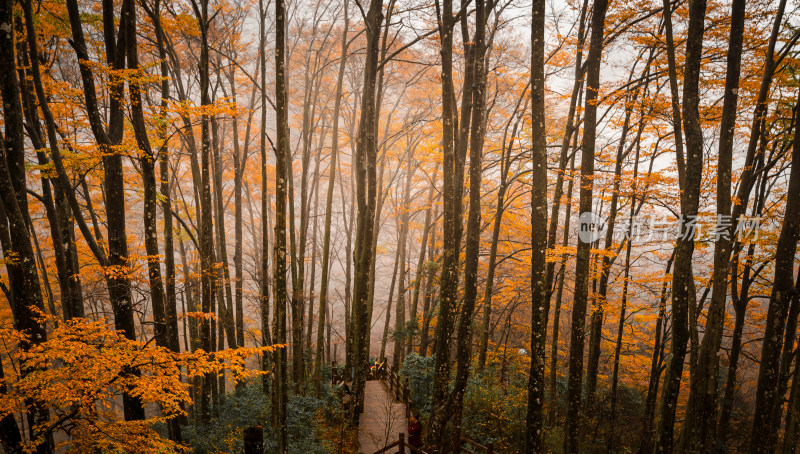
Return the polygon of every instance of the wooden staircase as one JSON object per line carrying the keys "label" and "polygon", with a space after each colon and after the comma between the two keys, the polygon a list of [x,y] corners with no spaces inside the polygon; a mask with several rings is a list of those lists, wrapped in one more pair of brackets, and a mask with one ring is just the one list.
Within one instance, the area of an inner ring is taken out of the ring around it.
{"label": "wooden staircase", "polygon": [[[448,454],[452,453],[459,454],[495,454],[493,443],[484,445],[460,435],[461,431],[457,430],[455,435],[450,440],[444,439],[438,446],[417,448],[409,444],[406,439],[406,434],[402,432],[398,433],[397,440],[376,451],[362,454],[393,454],[397,453],[404,454]],[[405,421],[407,425],[412,413],[419,414],[414,407],[413,403],[410,399],[410,392],[407,378],[401,378],[384,358],[384,366],[376,372],[373,378],[384,382],[392,399],[396,402],[403,404],[405,411]],[[348,383],[346,371],[337,367],[335,362],[332,362],[332,384],[339,384]]]}

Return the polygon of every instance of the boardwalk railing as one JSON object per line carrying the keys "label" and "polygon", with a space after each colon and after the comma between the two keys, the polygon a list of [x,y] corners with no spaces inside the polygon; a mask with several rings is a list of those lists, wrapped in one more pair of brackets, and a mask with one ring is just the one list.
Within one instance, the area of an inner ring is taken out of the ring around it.
{"label": "boardwalk railing", "polygon": [[398,440],[371,454],[381,454],[385,453],[390,454],[439,454],[450,453],[479,454],[483,453],[490,454],[494,454],[494,449],[493,444],[483,445],[465,437],[461,437],[457,440],[454,440],[453,447],[447,447],[445,442],[431,449],[426,447],[418,448],[411,445],[406,442],[404,433],[398,433]]}
{"label": "boardwalk railing", "polygon": [[406,443],[404,433],[398,433],[398,440],[371,454],[385,454],[383,453],[392,454],[396,453],[405,454],[429,454],[429,452]]}
{"label": "boardwalk railing", "polygon": [[[460,435],[461,431],[459,426],[449,444],[445,439],[438,446],[418,448],[406,443],[406,433],[399,433],[396,441],[370,454],[444,454],[448,453],[483,454],[494,454],[493,444],[483,445]],[[383,367],[375,371],[373,378],[384,381],[388,388],[393,400],[404,404],[406,421],[407,424],[412,413],[417,414],[410,397],[410,391],[407,378],[401,378],[388,364],[384,358]],[[263,427],[255,426],[245,430],[244,436],[245,454],[263,454],[264,450],[263,435]],[[350,377],[343,367],[337,367],[336,362],[331,361],[331,386],[347,384]],[[344,396],[343,401],[344,406],[349,403],[349,396]]]}
{"label": "boardwalk railing", "polygon": [[[437,446],[425,449],[413,447],[405,442],[405,434],[400,433],[397,441],[372,454],[392,453],[433,454],[455,453],[476,454],[494,454],[494,447],[492,443],[484,445],[462,436],[459,426],[449,442],[444,440]],[[393,399],[398,402],[404,404],[407,424],[410,419],[411,414],[419,415],[410,398],[409,378],[401,378],[384,358],[382,368],[376,371],[376,378],[385,382]]]}
{"label": "boardwalk railing", "polygon": [[389,366],[388,362],[384,359],[384,366],[376,372],[378,379],[382,380],[387,384],[390,393],[395,401],[402,403],[405,407],[405,414],[406,422],[408,422],[412,413],[417,415],[419,414],[414,407],[413,403],[410,399],[410,391],[408,378],[401,378],[394,369]]}

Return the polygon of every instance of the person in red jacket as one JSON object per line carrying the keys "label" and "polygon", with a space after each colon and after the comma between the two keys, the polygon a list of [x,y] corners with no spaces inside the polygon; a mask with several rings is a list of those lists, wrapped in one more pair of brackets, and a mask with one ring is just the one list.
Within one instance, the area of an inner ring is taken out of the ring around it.
{"label": "person in red jacket", "polygon": [[412,446],[416,448],[420,448],[423,444],[422,437],[422,426],[416,415],[412,413],[410,417],[410,423],[407,429],[408,439],[408,443]]}

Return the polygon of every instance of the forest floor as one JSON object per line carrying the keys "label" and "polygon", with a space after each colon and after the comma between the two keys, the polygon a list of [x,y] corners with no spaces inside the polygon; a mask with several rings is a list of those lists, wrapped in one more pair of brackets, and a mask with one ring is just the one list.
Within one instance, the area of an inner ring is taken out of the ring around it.
{"label": "forest floor", "polygon": [[405,408],[404,404],[394,402],[385,384],[379,380],[366,381],[364,410],[360,418],[359,435],[360,452],[364,454],[370,454],[397,440],[400,433],[406,434]]}

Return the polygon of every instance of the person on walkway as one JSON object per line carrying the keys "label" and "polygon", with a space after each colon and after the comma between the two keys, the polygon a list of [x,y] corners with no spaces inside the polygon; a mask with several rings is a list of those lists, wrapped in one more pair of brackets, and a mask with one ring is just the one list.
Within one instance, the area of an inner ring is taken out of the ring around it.
{"label": "person on walkway", "polygon": [[419,420],[416,415],[412,413],[410,417],[410,423],[407,429],[408,439],[408,443],[412,446],[416,448],[420,448],[423,444],[422,437],[422,426]]}
{"label": "person on walkway", "polygon": [[376,359],[373,365],[370,366],[370,375],[374,380],[378,380],[380,379],[383,372],[384,367],[384,363]]}

